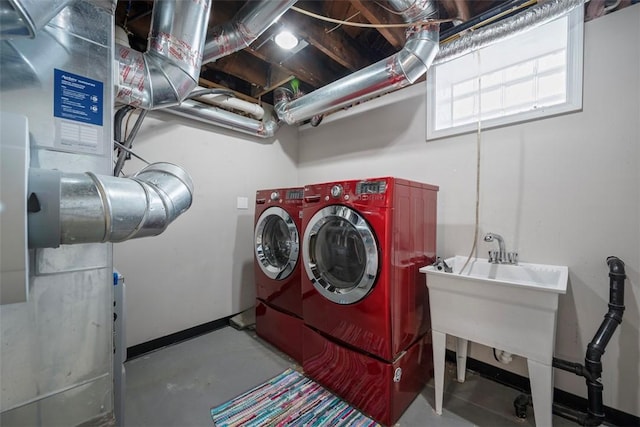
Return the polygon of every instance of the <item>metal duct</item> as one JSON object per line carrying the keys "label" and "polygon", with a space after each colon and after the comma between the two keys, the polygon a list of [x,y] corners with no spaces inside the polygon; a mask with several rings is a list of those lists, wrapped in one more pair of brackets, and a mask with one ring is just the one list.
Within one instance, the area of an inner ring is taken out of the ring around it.
{"label": "metal duct", "polygon": [[247,47],[255,40],[285,12],[295,4],[298,0],[263,0],[248,2],[238,11],[232,21],[215,27],[205,42],[202,64],[212,62],[222,57]]}
{"label": "metal duct", "polygon": [[29,181],[29,193],[36,195],[30,197],[29,224],[29,247],[57,247],[61,244],[120,242],[135,238],[160,235],[168,225],[191,206],[193,194],[193,183],[190,177],[181,167],[168,163],[155,163],[146,167],[131,178],[123,178],[87,173],[64,173],[53,170],[31,169]]}
{"label": "metal duct", "polygon": [[279,123],[272,118],[267,119],[260,121],[234,113],[229,111],[192,100],[185,100],[178,106],[169,107],[163,111],[189,119],[216,126],[248,134],[262,138],[271,138],[279,128]]}
{"label": "metal duct", "polygon": [[[439,24],[418,24],[410,30],[405,46],[396,54],[315,91],[294,100],[284,100],[277,102],[274,108],[279,118],[288,124],[294,124],[320,114],[347,106],[412,84],[427,71],[438,51],[439,41]],[[402,12],[407,22],[414,22],[422,20],[436,11],[432,1],[417,0],[415,1],[395,1],[389,2],[393,7]]]}
{"label": "metal duct", "polygon": [[178,104],[197,86],[202,59],[202,55],[211,2],[211,0],[194,0],[190,1],[172,0],[155,0],[147,52],[141,53],[122,45],[116,45],[115,59],[119,68],[116,92],[116,101],[146,109],[155,109]]}
{"label": "metal duct", "polygon": [[43,0],[0,0],[0,39],[20,37],[27,37],[34,38],[39,30],[41,29],[63,9],[76,0],[51,0],[43,4]]}
{"label": "metal duct", "polygon": [[433,65],[449,61],[508,38],[545,24],[564,15],[571,10],[584,4],[584,0],[552,0],[547,2],[538,4],[512,17],[483,28],[478,29],[465,35],[454,41],[443,45],[433,61]]}

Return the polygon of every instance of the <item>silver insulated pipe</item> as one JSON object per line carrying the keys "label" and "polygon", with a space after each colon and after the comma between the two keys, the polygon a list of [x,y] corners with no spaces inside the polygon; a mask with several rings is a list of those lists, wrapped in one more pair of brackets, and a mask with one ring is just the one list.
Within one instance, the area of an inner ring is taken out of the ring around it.
{"label": "silver insulated pipe", "polygon": [[433,65],[449,61],[490,45],[538,27],[556,19],[564,15],[573,9],[584,4],[584,0],[550,0],[531,7],[514,16],[468,33],[458,39],[443,45],[433,61]]}
{"label": "silver insulated pipe", "polygon": [[53,170],[31,169],[29,180],[28,234],[30,247],[57,247],[61,244],[120,242],[135,238],[159,235],[179,216],[191,206],[193,194],[193,183],[190,177],[181,167],[168,163],[155,163],[146,167],[129,179],[87,173],[65,173]]}
{"label": "silver insulated pipe", "polygon": [[398,1],[390,1],[391,6],[402,12],[407,22],[417,22],[409,31],[405,45],[398,53],[317,90],[294,100],[284,100],[277,102],[274,108],[281,120],[288,124],[294,124],[309,119],[314,116],[344,107],[412,84],[425,74],[437,53],[439,46],[439,24],[417,23],[435,13],[436,9],[432,1],[417,0],[411,1]]}
{"label": "silver insulated pipe", "polygon": [[116,101],[145,109],[155,109],[178,104],[189,95],[198,83],[206,31],[211,4],[211,0],[155,0],[147,52],[142,53],[117,43],[115,51],[115,59],[118,64],[118,78],[116,90]]}

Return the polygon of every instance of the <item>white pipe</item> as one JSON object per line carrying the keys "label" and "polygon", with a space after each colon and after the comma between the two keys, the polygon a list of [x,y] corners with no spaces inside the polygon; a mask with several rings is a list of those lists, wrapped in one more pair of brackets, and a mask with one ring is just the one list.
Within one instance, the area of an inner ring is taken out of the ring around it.
{"label": "white pipe", "polygon": [[[261,120],[264,116],[264,110],[260,105],[227,95],[223,94],[206,94],[192,98],[198,100],[205,100],[226,109],[238,110],[246,113],[258,120]],[[196,91],[207,90],[203,87],[199,86],[194,90]]]}

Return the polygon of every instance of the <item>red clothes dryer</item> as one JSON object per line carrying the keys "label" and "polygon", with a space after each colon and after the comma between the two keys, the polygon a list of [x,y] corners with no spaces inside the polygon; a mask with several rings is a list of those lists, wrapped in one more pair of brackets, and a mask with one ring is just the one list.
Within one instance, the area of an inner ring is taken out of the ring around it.
{"label": "red clothes dryer", "polygon": [[256,331],[259,336],[271,343],[300,363],[302,359],[302,307],[300,281],[301,271],[299,252],[303,188],[285,188],[283,189],[259,190],[256,194],[256,201],[254,231],[254,264],[256,288]]}
{"label": "red clothes dryer", "polygon": [[303,317],[305,323],[338,341],[390,362],[424,335],[430,328],[428,295],[423,275],[417,270],[435,261],[437,200],[437,186],[389,177],[346,181],[306,186],[304,191],[302,256],[305,273],[302,278]]}
{"label": "red clothes dryer", "polygon": [[305,325],[303,333],[303,368],[306,374],[379,422],[388,425],[395,423],[433,374],[433,366],[427,286],[418,269],[435,261],[437,200],[438,187],[389,177],[346,181],[306,186],[304,195],[302,256],[304,268],[302,279],[303,316]]}

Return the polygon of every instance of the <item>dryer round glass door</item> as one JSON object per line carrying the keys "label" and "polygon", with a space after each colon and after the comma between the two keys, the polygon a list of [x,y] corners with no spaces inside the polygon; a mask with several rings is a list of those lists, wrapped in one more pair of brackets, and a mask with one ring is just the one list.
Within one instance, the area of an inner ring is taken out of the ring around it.
{"label": "dryer round glass door", "polygon": [[378,273],[378,248],[374,234],[366,220],[356,211],[348,207],[340,205],[330,205],[317,212],[311,219],[305,230],[303,241],[303,257],[305,270],[314,287],[324,296],[335,303],[344,304],[354,303],[365,297],[373,287]]}
{"label": "dryer round glass door", "polygon": [[268,277],[275,280],[282,280],[288,277],[293,271],[298,261],[299,247],[299,234],[293,218],[283,209],[278,207],[270,207],[263,212],[256,223],[255,232],[255,255],[262,272]]}

